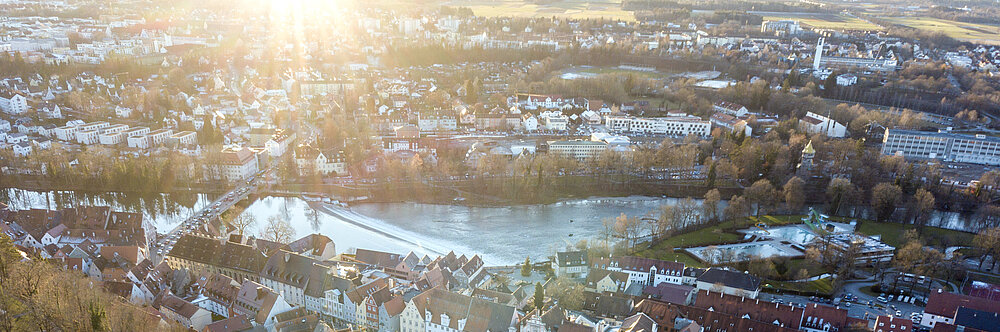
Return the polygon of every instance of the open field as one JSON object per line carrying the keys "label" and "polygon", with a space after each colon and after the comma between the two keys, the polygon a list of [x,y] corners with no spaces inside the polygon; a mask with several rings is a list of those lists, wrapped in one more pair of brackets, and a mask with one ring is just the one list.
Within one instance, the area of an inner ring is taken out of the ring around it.
{"label": "open field", "polygon": [[960,22],[927,17],[882,17],[881,19],[891,22],[891,23],[931,32],[941,32],[948,36],[959,40],[987,44],[1000,45],[1000,27],[988,25]]}
{"label": "open field", "polygon": [[750,13],[763,16],[763,20],[798,20],[802,25],[806,25],[820,29],[847,30],[879,30],[884,29],[880,26],[866,21],[859,18],[841,14],[827,13],[806,13],[784,12],[750,12]]}
{"label": "open field", "polygon": [[549,4],[538,4],[522,1],[454,1],[445,3],[444,5],[470,8],[476,16],[491,17],[523,17],[527,18],[536,17],[567,17],[575,19],[597,19],[602,18],[610,20],[635,21],[633,13],[621,9],[620,1],[610,0],[608,1],[562,1]]}

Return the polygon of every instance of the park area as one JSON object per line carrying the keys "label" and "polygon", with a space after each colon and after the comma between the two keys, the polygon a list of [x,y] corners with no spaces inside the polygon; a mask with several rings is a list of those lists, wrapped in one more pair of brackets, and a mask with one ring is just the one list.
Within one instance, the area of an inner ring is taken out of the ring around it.
{"label": "park area", "polygon": [[575,19],[600,19],[628,21],[635,21],[633,13],[622,9],[620,1],[611,0],[607,1],[560,1],[544,4],[540,4],[524,1],[451,1],[444,5],[470,8],[476,16],[489,17],[521,17],[525,18],[556,17],[565,17]]}
{"label": "park area", "polygon": [[[800,229],[807,230],[807,226],[801,224],[804,215],[764,215],[758,219],[752,216],[739,221],[731,221],[671,236],[637,251],[635,255],[643,257],[682,262],[691,267],[707,267],[712,265],[692,254],[705,247],[725,248],[731,246],[764,245],[795,244],[799,242],[791,232],[783,235],[783,231]],[[771,257],[770,261],[774,270],[766,282],[770,288],[800,293],[827,294],[832,290],[829,277],[807,282],[797,282],[792,280],[818,276],[832,272],[805,258],[801,255],[778,254]],[[904,232],[917,226],[897,223],[886,223],[842,217],[827,217],[838,228],[857,220],[857,232],[866,235],[880,237],[885,243],[898,248],[902,245],[901,238]],[[931,227],[925,227],[921,232],[921,236],[927,240],[928,245],[945,247],[950,246],[971,244],[974,234],[964,232]],[[765,229],[771,232],[770,236],[780,238],[769,242],[752,242],[749,236]],[[760,223],[764,224],[763,228],[755,228]],[[747,264],[735,262],[731,265]],[[760,265],[751,261],[750,265]]]}
{"label": "park area", "polygon": [[883,20],[899,25],[930,32],[941,32],[947,36],[958,40],[986,44],[1000,45],[1000,27],[989,25],[969,23],[926,17],[882,17]]}
{"label": "park area", "polygon": [[791,12],[749,12],[749,13],[762,16],[764,20],[769,20],[773,21],[782,20],[795,20],[800,22],[800,24],[819,29],[844,30],[852,30],[867,31],[882,30],[883,27],[859,18],[837,13],[813,13]]}

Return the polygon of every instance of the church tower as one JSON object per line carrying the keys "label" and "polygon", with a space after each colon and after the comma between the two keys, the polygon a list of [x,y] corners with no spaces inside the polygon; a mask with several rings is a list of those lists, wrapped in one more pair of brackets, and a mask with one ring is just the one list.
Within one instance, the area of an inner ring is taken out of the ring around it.
{"label": "church tower", "polygon": [[811,139],[803,149],[801,155],[801,161],[798,167],[798,171],[810,171],[813,166],[813,160],[815,155],[815,151],[812,146]]}

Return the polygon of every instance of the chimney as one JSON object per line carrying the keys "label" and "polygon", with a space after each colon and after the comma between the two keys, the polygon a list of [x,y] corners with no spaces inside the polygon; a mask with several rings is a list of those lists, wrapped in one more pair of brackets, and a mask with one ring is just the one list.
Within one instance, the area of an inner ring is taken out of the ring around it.
{"label": "chimney", "polygon": [[257,295],[255,299],[256,300],[262,299],[265,294],[266,294],[265,290],[261,287],[259,287],[255,290],[257,290]]}

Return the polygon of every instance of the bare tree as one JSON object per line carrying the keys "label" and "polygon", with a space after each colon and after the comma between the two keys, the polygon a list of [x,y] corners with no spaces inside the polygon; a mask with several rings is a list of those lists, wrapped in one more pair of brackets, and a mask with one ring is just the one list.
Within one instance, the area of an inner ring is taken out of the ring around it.
{"label": "bare tree", "polygon": [[234,218],[229,221],[229,225],[235,229],[239,235],[244,235],[248,229],[256,225],[257,221],[255,216],[251,214],[240,214]]}
{"label": "bare tree", "polygon": [[889,183],[879,183],[873,188],[872,193],[871,204],[876,213],[877,220],[884,221],[890,218],[893,213],[896,209],[902,196],[902,190],[899,186]]}
{"label": "bare tree", "polygon": [[749,215],[750,211],[750,205],[748,201],[742,196],[733,195],[729,201],[728,204],[724,210],[724,218],[734,221],[734,225],[738,221],[742,220]]}
{"label": "bare tree", "polygon": [[910,203],[911,203],[914,214],[913,223],[923,227],[929,217],[930,212],[934,209],[935,203],[935,198],[932,193],[920,187],[915,193]]}
{"label": "bare tree", "polygon": [[766,179],[762,179],[753,183],[750,188],[746,188],[745,195],[751,203],[755,205],[755,216],[759,218],[762,209],[772,206],[770,205],[775,201],[776,191],[771,183]]}
{"label": "bare tree", "polygon": [[784,200],[786,204],[787,209],[793,213],[801,211],[805,201],[804,187],[805,183],[802,179],[796,176],[793,176],[784,184],[783,189]]}
{"label": "bare tree", "polygon": [[973,246],[977,251],[979,258],[979,264],[978,268],[981,269],[988,256],[992,256],[994,268],[995,268],[997,258],[1000,251],[1000,228],[993,227],[981,230],[973,239]]}
{"label": "bare tree", "polygon": [[290,242],[295,235],[295,232],[290,223],[286,220],[282,219],[277,216],[273,216],[269,218],[267,223],[260,234],[261,238],[271,241],[284,244]]}
{"label": "bare tree", "polygon": [[637,241],[641,227],[641,222],[639,218],[635,217],[630,217],[622,213],[619,217],[615,218],[613,229],[615,234],[626,242],[626,246],[630,249],[634,247]]}
{"label": "bare tree", "polygon": [[832,179],[827,187],[826,191],[829,207],[829,213],[832,215],[836,215],[845,203],[850,203],[854,195],[856,195],[857,187],[852,184],[850,180],[840,177]]}
{"label": "bare tree", "polygon": [[699,219],[699,212],[698,204],[690,197],[686,197],[686,198],[679,200],[674,207],[674,220],[672,229],[679,230],[692,226],[698,223]]}
{"label": "bare tree", "polygon": [[718,208],[721,198],[720,193],[718,189],[712,189],[707,191],[704,197],[703,207],[703,211],[702,215],[706,220],[717,221],[719,216],[718,215]]}

